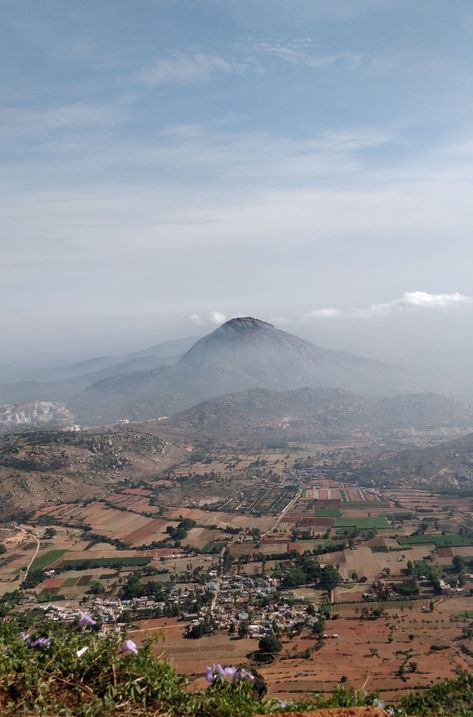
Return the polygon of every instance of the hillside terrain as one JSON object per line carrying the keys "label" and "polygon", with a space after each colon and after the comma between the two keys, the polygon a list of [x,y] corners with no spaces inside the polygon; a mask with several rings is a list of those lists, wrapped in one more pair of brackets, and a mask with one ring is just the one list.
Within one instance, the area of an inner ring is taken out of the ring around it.
{"label": "hillside terrain", "polygon": [[340,389],[304,388],[281,392],[264,389],[254,389],[244,392],[224,395],[199,404],[169,419],[165,424],[203,430],[216,435],[258,430],[263,431],[284,431],[289,435],[295,431],[309,434],[329,432],[335,430],[355,428],[379,431],[410,427],[428,429],[444,426],[455,426],[467,429],[473,426],[473,409],[457,401],[432,393],[409,394],[391,397],[372,398],[360,396]]}
{"label": "hillside terrain", "polygon": [[403,485],[413,487],[439,489],[452,489],[462,491],[471,491],[473,487],[473,433],[469,433],[461,438],[432,447],[420,449],[415,448],[404,451],[393,457],[372,463],[362,473],[362,478],[369,482],[388,486],[395,485]]}
{"label": "hillside terrain", "polygon": [[101,495],[111,486],[124,481],[136,480],[143,476],[154,475],[175,461],[180,455],[179,449],[155,436],[139,431],[125,430],[79,432],[71,431],[36,431],[5,436],[0,440],[0,480],[2,487],[2,499],[0,514],[5,516],[20,510],[29,510],[48,501],[65,501],[79,499],[87,499]]}
{"label": "hillside terrain", "polygon": [[95,423],[111,422],[121,419],[140,420],[175,414],[200,402],[223,394],[257,388],[263,388],[280,391],[308,386],[316,386],[322,388],[335,387],[373,395],[393,394],[413,388],[416,381],[400,368],[347,353],[325,350],[278,329],[270,324],[249,317],[233,319],[200,340],[174,365],[114,377],[96,383],[77,396],[70,404],[82,422]]}

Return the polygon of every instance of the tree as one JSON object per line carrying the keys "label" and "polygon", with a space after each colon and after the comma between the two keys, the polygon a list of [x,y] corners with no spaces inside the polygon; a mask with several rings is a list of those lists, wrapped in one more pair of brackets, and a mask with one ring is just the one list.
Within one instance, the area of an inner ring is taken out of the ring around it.
{"label": "tree", "polygon": [[92,582],[89,588],[88,592],[91,594],[101,594],[105,592],[105,587],[103,583],[99,580],[97,580]]}
{"label": "tree", "polygon": [[226,548],[223,554],[222,567],[224,573],[228,573],[230,572],[233,560],[229,549],[228,548]]}
{"label": "tree", "polygon": [[249,632],[249,626],[247,622],[243,621],[239,623],[238,628],[238,639],[242,639],[246,638]]}
{"label": "tree", "polygon": [[342,580],[340,575],[338,571],[334,566],[330,565],[326,565],[321,569],[320,574],[320,585],[324,588],[328,590],[332,590],[340,584]]}
{"label": "tree", "polygon": [[263,653],[275,654],[280,652],[282,648],[281,642],[279,640],[275,635],[269,634],[260,639],[259,644],[259,651]]}
{"label": "tree", "polygon": [[6,553],[6,548],[4,544],[2,543],[0,543],[0,555]]}

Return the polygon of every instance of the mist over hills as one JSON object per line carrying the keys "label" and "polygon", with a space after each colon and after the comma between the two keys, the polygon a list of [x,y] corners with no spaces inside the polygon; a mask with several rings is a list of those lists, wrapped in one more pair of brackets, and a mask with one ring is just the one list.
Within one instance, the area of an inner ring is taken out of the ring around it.
{"label": "mist over hills", "polygon": [[390,397],[364,397],[339,389],[304,388],[282,392],[263,389],[253,389],[245,392],[228,394],[206,401],[178,414],[167,421],[166,425],[200,429],[216,436],[227,434],[237,435],[245,431],[285,431],[289,435],[294,431],[323,435],[330,431],[355,428],[373,431],[382,431],[408,427],[427,430],[453,426],[470,430],[473,426],[473,409],[457,401],[432,393],[408,394]]}
{"label": "mist over hills", "polygon": [[66,402],[86,388],[103,379],[123,374],[155,369],[163,365],[174,363],[196,341],[195,337],[187,337],[182,339],[164,342],[124,356],[104,356],[73,363],[26,371],[19,381],[0,385],[0,404],[15,404],[33,401],[43,401]]}
{"label": "mist over hills", "polygon": [[395,366],[347,353],[323,349],[276,328],[270,324],[251,317],[231,319],[208,335],[199,340],[173,365],[167,365],[148,371],[135,372],[102,380],[89,387],[70,402],[71,407],[82,422],[109,423],[120,419],[143,420],[163,415],[175,414],[200,402],[223,394],[257,388],[282,391],[308,386],[316,386],[320,388],[336,387],[368,395],[382,395],[416,390],[416,382],[406,371]]}

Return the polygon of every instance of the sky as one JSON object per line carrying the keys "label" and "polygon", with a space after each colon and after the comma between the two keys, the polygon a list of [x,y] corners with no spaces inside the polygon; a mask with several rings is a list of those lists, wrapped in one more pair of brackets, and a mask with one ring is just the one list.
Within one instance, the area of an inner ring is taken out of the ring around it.
{"label": "sky", "polygon": [[472,349],[473,107],[473,2],[466,0],[275,0],[53,0],[0,0],[1,152],[0,173],[1,311],[2,361],[32,363],[134,350],[169,338],[206,333],[236,314],[257,316],[326,346],[397,361],[438,360],[453,353],[464,361]]}

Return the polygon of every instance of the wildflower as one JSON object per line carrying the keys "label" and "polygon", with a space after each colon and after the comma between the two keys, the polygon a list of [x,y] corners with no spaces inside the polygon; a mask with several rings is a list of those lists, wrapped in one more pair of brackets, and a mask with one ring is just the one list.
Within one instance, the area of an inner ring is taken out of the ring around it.
{"label": "wildflower", "polygon": [[221,664],[219,663],[217,663],[217,664],[213,666],[214,672],[214,673],[218,673],[220,676],[225,677],[226,675],[225,670]]}
{"label": "wildflower", "polygon": [[79,627],[82,628],[95,625],[96,621],[88,614],[84,612],[80,611],[79,612]]}
{"label": "wildflower", "polygon": [[138,653],[138,648],[136,644],[133,640],[129,639],[126,639],[123,643],[121,648],[119,652],[119,654],[132,654],[137,655]]}
{"label": "wildflower", "polygon": [[48,648],[51,644],[51,638],[41,637],[29,643],[29,646],[35,648]]}
{"label": "wildflower", "polygon": [[24,631],[21,631],[19,634],[20,639],[26,642],[27,641],[31,638],[30,634]]}
{"label": "wildflower", "polygon": [[236,676],[238,672],[237,668],[229,666],[224,668],[225,677],[226,676],[232,677],[232,681],[236,681]]}
{"label": "wildflower", "polygon": [[213,668],[209,666],[207,666],[205,670],[205,677],[208,683],[213,683],[215,679],[215,674],[214,676]]}
{"label": "wildflower", "polygon": [[244,669],[241,669],[237,671],[236,672],[233,679],[234,683],[235,682],[239,680],[248,680],[252,682],[256,679],[255,678],[254,675],[250,672]]}
{"label": "wildflower", "polygon": [[88,647],[88,646],[85,646],[76,651],[76,654],[79,659],[89,648]]}

